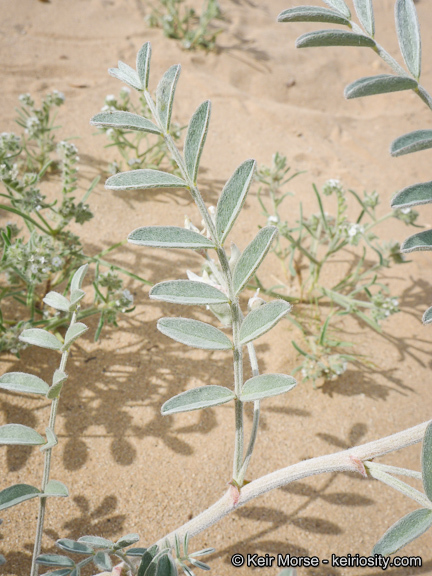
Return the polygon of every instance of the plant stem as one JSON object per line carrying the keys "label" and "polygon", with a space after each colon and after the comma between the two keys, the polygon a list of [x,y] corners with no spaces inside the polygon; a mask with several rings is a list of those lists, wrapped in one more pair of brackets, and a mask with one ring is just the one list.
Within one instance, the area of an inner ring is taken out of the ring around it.
{"label": "plant stem", "polygon": [[228,514],[251,500],[272,490],[298,480],[323,473],[347,471],[359,471],[358,462],[366,461],[421,442],[429,422],[427,421],[404,431],[346,450],[300,462],[266,475],[251,482],[242,488],[238,501],[235,505],[230,490],[218,501],[192,520],[160,539],[156,544],[161,547],[168,540],[173,547],[176,533],[179,538],[183,538],[186,533],[191,537],[195,536],[216,523]]}
{"label": "plant stem", "polygon": [[[42,495],[39,499],[39,506],[38,519],[32,561],[30,576],[37,576],[39,567],[36,563],[36,558],[40,555],[42,542],[44,521],[47,497]],[[49,482],[51,463],[52,448],[45,451],[44,460],[44,468],[41,489],[41,494],[45,493],[47,484]],[[52,402],[49,423],[49,428],[54,432],[56,418],[59,398],[55,398]],[[62,353],[59,369],[62,373],[65,371],[66,364],[70,348],[69,348]],[[72,326],[76,321],[77,311],[74,311],[71,319],[70,326]]]}

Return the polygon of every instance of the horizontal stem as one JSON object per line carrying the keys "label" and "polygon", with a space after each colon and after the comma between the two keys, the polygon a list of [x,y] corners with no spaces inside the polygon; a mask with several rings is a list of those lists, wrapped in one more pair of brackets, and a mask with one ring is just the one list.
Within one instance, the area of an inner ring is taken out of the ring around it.
{"label": "horizontal stem", "polygon": [[427,426],[430,422],[428,421],[403,431],[350,449],[300,462],[261,477],[251,482],[242,488],[237,503],[234,503],[232,492],[230,488],[222,498],[199,515],[176,530],[163,537],[157,542],[158,546],[162,545],[168,540],[173,546],[175,534],[182,539],[187,532],[191,538],[219,521],[228,514],[251,500],[272,490],[298,480],[323,473],[347,471],[359,471],[358,461],[369,460],[404,448],[422,441]]}

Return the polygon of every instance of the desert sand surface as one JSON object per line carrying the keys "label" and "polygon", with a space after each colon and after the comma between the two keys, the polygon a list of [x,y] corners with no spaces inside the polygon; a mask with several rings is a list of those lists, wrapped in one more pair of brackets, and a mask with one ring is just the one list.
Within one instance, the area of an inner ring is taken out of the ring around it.
{"label": "desert sand surface", "polygon": [[[388,152],[391,140],[409,131],[430,127],[430,112],[412,91],[350,101],[343,99],[343,88],[358,77],[389,72],[384,63],[368,48],[336,48],[295,50],[294,41],[301,33],[320,28],[313,24],[278,24],[275,17],[286,7],[310,3],[300,0],[219,0],[225,19],[216,52],[185,52],[176,41],[165,38],[160,29],[149,29],[144,19],[151,6],[150,0],[0,0],[0,36],[2,103],[0,110],[1,131],[16,131],[14,120],[19,93],[30,92],[37,101],[53,88],[63,92],[67,100],[58,115],[61,137],[75,136],[81,159],[81,185],[83,190],[97,174],[103,175],[90,203],[96,217],[79,230],[87,251],[94,253],[126,238],[131,230],[144,225],[183,225],[185,214],[199,224],[195,207],[185,191],[110,192],[103,188],[108,164],[116,155],[88,122],[102,107],[106,94],[118,94],[122,84],[106,73],[119,59],[134,66],[136,53],[145,41],[152,41],[151,91],[169,65],[182,63],[173,116],[185,125],[200,102],[212,100],[212,119],[198,179],[206,202],[214,205],[225,182],[241,162],[250,157],[267,166],[276,150],[287,156],[293,171],[305,171],[290,186],[296,197],[283,205],[283,215],[292,222],[301,198],[306,211],[315,209],[312,187],[334,177],[358,192],[377,190],[381,198],[380,212],[387,213],[392,195],[409,184],[431,180],[430,151],[392,159]],[[196,385],[232,383],[232,360],[223,353],[189,349],[161,335],[155,323],[163,315],[182,315],[217,323],[204,309],[185,309],[149,300],[147,287],[129,281],[137,309],[121,319],[118,329],[106,328],[99,343],[92,342],[98,320],[90,319],[88,332],[74,349],[68,364],[69,379],[61,399],[58,418],[59,445],[53,455],[52,477],[68,485],[70,497],[49,500],[43,543],[44,552],[55,552],[55,539],[92,534],[114,539],[134,531],[140,535],[140,546],[148,546],[221,498],[231,477],[234,428],[233,405],[162,418],[159,408],[168,398]],[[406,265],[389,269],[386,282],[400,301],[401,312],[384,322],[382,335],[354,321],[345,326],[358,351],[375,363],[366,368],[351,366],[341,377],[314,390],[310,382],[301,383],[288,394],[262,402],[262,424],[248,474],[249,480],[302,460],[389,435],[431,418],[431,328],[421,324],[421,314],[431,303],[431,255],[417,252]],[[354,473],[334,473],[296,482],[266,495],[237,510],[192,540],[192,551],[212,545],[217,551],[207,558],[214,576],[277,575],[279,568],[232,568],[230,559],[233,553],[286,554],[330,558],[332,554],[370,555],[373,546],[391,524],[417,506],[388,487]],[[34,499],[1,513],[0,551],[8,559],[0,574],[22,576],[29,573],[36,514]],[[111,255],[112,261],[127,267],[153,282],[184,277],[186,269],[200,272],[200,256],[184,251],[162,251],[126,246]],[[292,345],[292,326],[286,320],[256,342],[261,371],[290,373],[300,362]],[[40,450],[0,448],[0,489],[14,484],[39,482],[43,468]],[[18,422],[44,431],[50,405],[42,400],[1,393],[0,424]],[[1,371],[29,371],[49,380],[59,361],[56,352],[27,348],[19,361],[12,355],[1,356]],[[254,185],[231,237],[243,250],[263,221]],[[401,61],[394,26],[394,0],[375,0],[377,40]],[[416,3],[423,33],[423,85],[432,90],[432,8],[427,0]],[[430,531],[404,549],[402,555],[423,557],[423,568],[387,569],[388,576],[432,574]],[[298,570],[300,576],[378,576],[382,569],[322,567]],[[418,445],[384,458],[383,462],[419,469],[420,449]],[[402,240],[410,233],[403,223],[393,219],[380,227],[382,238]],[[263,266],[263,277],[279,273],[279,264],[271,255]],[[432,224],[432,210],[420,207],[420,223]],[[0,213],[2,224],[10,216]],[[245,422],[251,427],[250,409]]]}

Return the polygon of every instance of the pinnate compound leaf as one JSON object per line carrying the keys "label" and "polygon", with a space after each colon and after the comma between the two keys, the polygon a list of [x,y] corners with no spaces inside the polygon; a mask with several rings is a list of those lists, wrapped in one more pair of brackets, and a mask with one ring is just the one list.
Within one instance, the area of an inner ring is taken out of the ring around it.
{"label": "pinnate compound leaf", "polygon": [[4,374],[0,378],[0,388],[13,392],[26,393],[30,393],[44,395],[48,392],[49,385],[40,378],[34,375],[20,372],[12,372]]}
{"label": "pinnate compound leaf", "polygon": [[80,322],[76,322],[69,327],[65,335],[65,341],[62,347],[62,352],[68,349],[76,339],[77,339],[84,333],[88,330],[88,327],[84,324]]}
{"label": "pinnate compound leaf", "polygon": [[376,554],[387,555],[392,554],[423,534],[432,524],[432,510],[423,508],[410,513],[403,517],[389,528],[373,549],[372,555]]}
{"label": "pinnate compound leaf", "polygon": [[432,323],[432,307],[429,307],[425,312],[423,315],[422,320],[423,324],[428,324]]}
{"label": "pinnate compound leaf", "polygon": [[418,79],[421,73],[421,42],[420,29],[416,9],[413,0],[396,0],[395,9],[396,29],[399,43],[402,55],[407,66],[412,75]]}
{"label": "pinnate compound leaf", "polygon": [[138,169],[120,173],[111,176],[105,183],[105,188],[113,190],[131,190],[144,189],[167,188],[183,188],[188,187],[187,183],[180,178],[171,174],[162,171],[149,169]]}
{"label": "pinnate compound leaf", "polygon": [[192,347],[203,349],[216,350],[225,350],[232,349],[232,344],[229,338],[223,332],[209,324],[196,320],[184,318],[170,318],[168,317],[159,319],[157,326],[158,330],[172,339]]}
{"label": "pinnate compound leaf", "polygon": [[75,272],[72,278],[70,286],[70,291],[72,297],[72,293],[76,290],[81,290],[83,280],[88,270],[88,264],[84,264]]}
{"label": "pinnate compound leaf", "polygon": [[295,379],[291,376],[282,374],[262,374],[246,381],[243,386],[240,396],[240,400],[244,402],[254,401],[284,393],[292,389],[297,383]]}
{"label": "pinnate compound leaf", "polygon": [[181,69],[181,65],[174,65],[168,69],[158,84],[156,92],[156,110],[163,127],[165,131],[169,131],[170,124],[175,91]]}
{"label": "pinnate compound leaf", "polygon": [[38,445],[45,444],[45,440],[38,432],[27,426],[19,424],[7,424],[0,427],[0,445],[4,444],[21,445]]}
{"label": "pinnate compound leaf", "polygon": [[405,208],[423,204],[432,203],[432,181],[415,184],[405,188],[396,194],[391,201],[391,208]]}
{"label": "pinnate compound leaf", "polygon": [[60,539],[56,541],[56,545],[63,550],[69,552],[82,554],[86,555],[89,554],[93,554],[93,548],[83,543],[69,539],[65,538],[64,539]]}
{"label": "pinnate compound leaf", "polygon": [[140,79],[136,71],[132,68],[119,60],[118,64],[118,68],[110,68],[108,71],[111,76],[120,80],[138,91],[142,91],[143,89]]}
{"label": "pinnate compound leaf", "polygon": [[58,444],[58,439],[55,433],[52,428],[46,428],[46,436],[47,440],[46,444],[42,445],[40,449],[41,451],[45,451],[52,448]]}
{"label": "pinnate compound leaf", "polygon": [[258,308],[253,310],[247,315],[242,324],[240,330],[240,344],[244,345],[256,339],[270,330],[276,325],[278,321],[286,315],[291,310],[292,306],[284,300],[277,300],[263,305]]}
{"label": "pinnate compound leaf", "polygon": [[299,37],[296,41],[296,47],[299,48],[315,47],[336,46],[375,47],[375,41],[365,35],[334,29],[336,30],[323,30],[306,33]]}
{"label": "pinnate compound leaf", "polygon": [[115,543],[115,547],[116,549],[120,549],[131,545],[139,541],[140,538],[138,534],[134,533],[131,533],[121,538]]}
{"label": "pinnate compound leaf", "polygon": [[344,94],[347,99],[350,99],[367,96],[395,92],[411,89],[415,89],[418,85],[417,81],[409,77],[399,76],[388,74],[374,76],[361,78],[347,86],[345,89]]}
{"label": "pinnate compound leaf", "polygon": [[400,251],[403,253],[409,253],[415,251],[432,250],[432,230],[427,230],[411,236],[404,241],[401,246]]}
{"label": "pinnate compound leaf", "polygon": [[250,186],[252,181],[256,165],[255,160],[249,159],[242,163],[235,171],[225,185],[218,202],[216,214],[216,229],[220,242],[223,244],[235,221],[239,214],[244,203]]}
{"label": "pinnate compound leaf", "polygon": [[90,546],[95,549],[101,548],[102,549],[111,549],[115,546],[113,542],[104,538],[96,536],[83,536],[78,539],[78,542],[82,542]]}
{"label": "pinnate compound leaf", "polygon": [[349,9],[347,5],[344,0],[324,0],[325,3],[332,8],[336,9],[337,10],[341,13],[347,18],[351,18],[351,14]]}
{"label": "pinnate compound leaf", "polygon": [[227,303],[229,301],[227,296],[222,292],[213,286],[202,282],[186,280],[176,280],[159,283],[155,285],[150,291],[149,295],[151,299],[155,299],[173,303],[192,305],[211,305]]}
{"label": "pinnate compound leaf", "polygon": [[136,63],[136,67],[138,75],[142,85],[146,89],[148,89],[149,77],[150,64],[151,58],[151,46],[150,42],[145,42],[137,54]]}
{"label": "pinnate compound leaf", "polygon": [[425,493],[429,500],[432,501],[432,422],[427,427],[424,437],[422,447],[422,479]]}
{"label": "pinnate compound leaf", "polygon": [[391,155],[395,157],[431,148],[432,146],[432,130],[417,130],[404,135],[398,138],[392,142],[390,150]]}
{"label": "pinnate compound leaf", "polygon": [[155,544],[153,546],[147,549],[142,558],[138,572],[138,576],[145,576],[145,573],[147,569],[158,552],[158,548]]}
{"label": "pinnate compound leaf", "polygon": [[211,109],[211,105],[210,101],[204,101],[197,109],[190,120],[184,146],[184,155],[187,172],[193,183],[196,183],[200,159],[204,147],[209,125]]}
{"label": "pinnate compound leaf", "polygon": [[56,554],[41,554],[36,559],[36,564],[47,566],[59,567],[68,567],[75,568],[76,564],[71,558],[64,556]]}
{"label": "pinnate compound leaf", "polygon": [[277,22],[306,22],[310,21],[314,22],[329,23],[345,25],[349,25],[349,20],[331,9],[312,6],[298,6],[287,9],[280,13],[277,18]]}
{"label": "pinnate compound leaf", "polygon": [[34,328],[23,330],[19,338],[21,341],[44,348],[56,350],[60,350],[62,346],[61,342],[52,334],[42,329]]}
{"label": "pinnate compound leaf", "polygon": [[353,0],[354,5],[356,13],[362,25],[367,32],[372,36],[374,36],[375,30],[374,18],[373,5],[372,0]]}
{"label": "pinnate compound leaf", "polygon": [[235,267],[233,274],[233,282],[235,293],[238,294],[245,286],[249,279],[258,268],[270,248],[272,242],[277,232],[277,227],[269,226],[261,229],[252,241],[246,248],[240,257]]}
{"label": "pinnate compound leaf", "polygon": [[226,387],[215,385],[208,385],[189,390],[173,397],[164,403],[161,409],[162,415],[166,415],[183,412],[191,411],[224,404],[235,398],[235,394]]}
{"label": "pinnate compound leaf", "polygon": [[112,570],[112,563],[110,557],[107,553],[103,552],[97,552],[94,557],[93,560],[94,564],[100,569],[107,570]]}
{"label": "pinnate compound leaf", "polygon": [[50,291],[43,299],[43,302],[49,306],[57,310],[68,312],[70,308],[71,303],[67,298],[60,294],[54,291]]}
{"label": "pinnate compound leaf", "polygon": [[152,226],[148,227],[142,227],[135,230],[128,235],[128,242],[133,244],[152,247],[192,249],[210,249],[215,247],[212,241],[197,232],[184,228],[172,226]]}
{"label": "pinnate compound leaf", "polygon": [[160,129],[151,121],[139,115],[125,111],[111,111],[98,113],[90,121],[91,125],[99,127],[109,127],[117,129],[132,130],[156,134],[161,134]]}
{"label": "pinnate compound leaf", "polygon": [[8,508],[18,504],[22,502],[36,497],[40,494],[40,490],[38,488],[25,484],[18,484],[5,489],[0,492],[0,510]]}

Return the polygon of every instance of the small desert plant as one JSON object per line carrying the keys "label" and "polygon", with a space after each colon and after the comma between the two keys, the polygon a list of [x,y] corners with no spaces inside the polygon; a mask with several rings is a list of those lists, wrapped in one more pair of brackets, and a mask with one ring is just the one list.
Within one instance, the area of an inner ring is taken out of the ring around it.
{"label": "small desert plant", "polygon": [[[393,70],[396,74],[384,74],[361,78],[346,86],[344,94],[347,99],[362,97],[405,90],[414,90],[432,111],[432,97],[420,83],[421,67],[421,42],[420,29],[414,0],[395,0],[395,21],[400,51],[407,68],[406,71],[375,39],[375,26],[373,4],[372,0],[352,0],[359,23],[353,20],[350,10],[344,0],[324,0],[329,7],[303,6],[290,8],[282,12],[278,17],[278,22],[319,22],[336,24],[348,27],[349,31],[338,29],[327,29],[306,33],[297,39],[296,44],[297,48],[336,46],[355,46],[372,48]],[[420,535],[432,526],[432,512],[430,506],[432,495],[432,485],[430,475],[425,463],[431,458],[432,448],[431,436],[427,433],[423,447],[423,485],[430,504],[424,498],[422,494],[412,492],[411,496],[424,507],[409,514],[391,526],[375,547],[373,552],[387,555],[395,552]],[[415,206],[432,202],[432,181],[408,186],[394,196],[391,203],[393,208],[403,211],[410,210]],[[404,135],[391,142],[390,153],[394,157],[432,148],[432,130],[421,129]],[[403,242],[400,249],[403,254],[421,250],[432,250],[432,230],[427,230],[413,235]],[[373,476],[387,483],[397,489],[401,489],[401,482],[388,476],[384,468],[375,468],[376,464],[366,463],[367,470]],[[423,322],[427,324],[432,322],[432,306],[423,314]],[[405,486],[405,492],[408,496],[409,489]]]}
{"label": "small desert plant", "polygon": [[[380,322],[398,311],[398,299],[391,295],[382,277],[382,271],[395,263],[404,262],[399,243],[394,241],[381,242],[376,234],[376,226],[393,216],[409,225],[415,225],[418,214],[409,208],[390,212],[380,217],[375,213],[380,199],[376,192],[364,193],[362,197],[353,190],[345,190],[338,180],[328,180],[321,191],[314,185],[313,190],[317,204],[317,212],[309,216],[304,213],[303,203],[299,205],[300,217],[291,224],[283,219],[280,211],[283,202],[293,194],[285,191],[285,187],[298,173],[290,175],[286,157],[276,152],[271,166],[261,166],[257,171],[256,178],[261,184],[257,194],[267,223],[277,227],[279,234],[271,250],[281,262],[282,276],[277,277],[278,284],[274,286],[265,285],[257,273],[249,286],[271,296],[281,298],[295,304],[294,312],[289,318],[302,331],[303,343],[292,341],[296,349],[305,359],[297,370],[301,370],[304,379],[311,380],[315,384],[318,379],[334,379],[345,371],[348,362],[360,357],[342,350],[353,343],[341,341],[337,322],[342,316],[351,315],[380,332]],[[336,201],[336,212],[334,216],[326,212],[326,197],[333,197]],[[336,263],[340,265],[341,260],[347,261],[343,272],[335,275]],[[350,219],[347,210],[350,199],[351,203]],[[358,213],[352,212],[355,206]]]}
{"label": "small desert plant", "polygon": [[[79,236],[70,230],[70,225],[74,223],[82,225],[94,217],[87,201],[99,178],[95,178],[86,192],[78,199],[78,180],[79,160],[77,146],[67,141],[55,142],[52,109],[64,102],[64,97],[56,91],[46,96],[40,109],[36,108],[33,100],[29,94],[21,95],[18,123],[25,128],[22,134],[4,133],[0,134],[0,179],[3,186],[1,209],[9,213],[14,220],[0,228],[0,246],[2,253],[0,264],[0,351],[9,351],[17,355],[26,344],[18,338],[23,329],[37,326],[52,330],[68,325],[70,318],[68,310],[53,310],[44,305],[44,298],[51,289],[67,284],[73,270],[85,263],[94,263],[96,267],[94,285],[93,306],[79,312],[79,319],[94,314],[101,315],[97,338],[105,322],[115,324],[118,313],[133,310],[133,297],[123,286],[123,279],[117,275],[120,271],[135,278],[139,278],[118,266],[112,266],[103,258],[117,246],[111,247],[92,257],[84,252]],[[48,198],[41,190],[48,172],[60,169],[61,189],[54,198]],[[51,156],[56,149],[57,159]],[[108,269],[102,272],[102,266]]]}
{"label": "small desert plant", "polygon": [[216,45],[216,38],[223,30],[214,28],[213,20],[222,18],[222,14],[219,6],[218,0],[204,0],[202,10],[199,16],[194,9],[184,4],[184,0],[159,0],[159,8],[152,8],[151,12],[146,18],[150,27],[160,27],[166,37],[180,40],[184,49],[191,50],[201,48],[207,51],[214,49]]}

